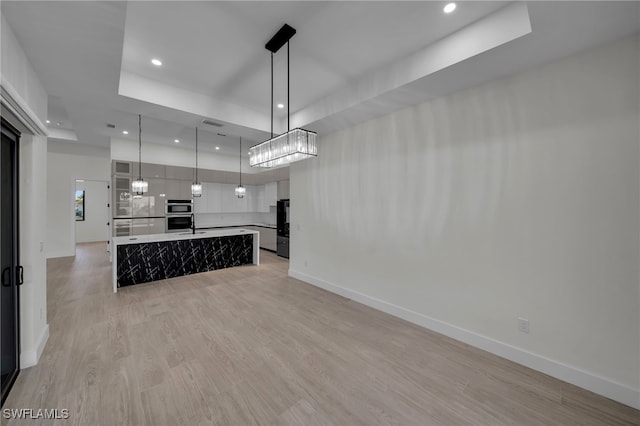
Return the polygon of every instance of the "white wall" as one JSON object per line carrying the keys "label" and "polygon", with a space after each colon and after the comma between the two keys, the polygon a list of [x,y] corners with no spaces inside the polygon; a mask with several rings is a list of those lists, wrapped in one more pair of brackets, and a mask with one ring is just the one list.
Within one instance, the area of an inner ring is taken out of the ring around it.
{"label": "white wall", "polygon": [[24,369],[37,364],[48,338],[46,270],[45,244],[46,238],[46,222],[45,193],[47,166],[46,162],[47,142],[44,123],[47,113],[47,94],[3,15],[1,21],[1,62],[2,106],[9,109],[13,114],[2,115],[23,132],[19,145],[20,168],[19,172],[20,262],[24,268],[24,284],[20,288],[20,367]]}
{"label": "white wall", "polygon": [[[637,37],[592,50],[503,79],[410,108],[331,134],[321,136],[318,158],[291,165],[292,214],[290,275],[413,321],[640,409],[640,281],[638,272],[640,220],[639,42]],[[531,331],[527,335],[517,330],[517,317],[529,318]]]}
{"label": "white wall", "polygon": [[[141,154],[141,159],[143,163],[150,163],[194,168],[195,164],[195,150],[171,146],[147,143],[143,140]],[[199,150],[198,157],[198,162],[199,168],[205,169],[238,172],[239,168],[238,157],[221,154],[217,154]],[[138,143],[126,140],[111,138],[111,160],[133,161],[137,163],[139,158],[139,148]],[[242,173],[250,174],[265,171],[258,168],[251,168],[247,157],[243,157],[242,169]]]}
{"label": "white wall", "polygon": [[47,157],[48,161],[47,180],[47,212],[48,216],[47,231],[47,254],[49,258],[75,255],[75,227],[74,208],[75,180],[80,179],[102,181],[110,181],[110,159],[109,150],[86,147],[79,145],[60,142],[50,142],[50,147]]}
{"label": "white wall", "polygon": [[75,190],[85,190],[85,207],[84,205],[85,220],[75,222],[76,238],[76,243],[105,241],[109,240],[109,230],[107,224],[109,220],[109,208],[106,206],[111,203],[108,190],[109,182],[105,181],[92,181],[86,180],[83,182],[76,182]]}
{"label": "white wall", "polygon": [[37,76],[4,16],[1,16],[1,57],[2,85],[7,89],[19,96],[24,102],[23,106],[32,114],[34,119],[38,119],[42,122],[46,121],[47,111],[47,94]]}

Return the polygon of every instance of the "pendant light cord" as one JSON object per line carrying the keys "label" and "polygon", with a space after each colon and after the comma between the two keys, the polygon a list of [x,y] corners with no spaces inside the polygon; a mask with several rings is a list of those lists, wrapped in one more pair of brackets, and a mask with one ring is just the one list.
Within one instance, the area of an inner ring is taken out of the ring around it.
{"label": "pendant light cord", "polygon": [[239,154],[239,167],[240,173],[239,178],[239,183],[240,183],[239,187],[242,187],[242,180],[241,161],[242,143],[242,139],[240,136]]}
{"label": "pendant light cord", "polygon": [[289,41],[287,41],[287,132],[291,131],[290,130],[290,71],[289,50]]}
{"label": "pendant light cord", "polygon": [[141,132],[142,134],[141,127],[141,114],[139,114],[139,180],[142,180],[141,173]]}
{"label": "pendant light cord", "polygon": [[196,157],[195,161],[196,165],[195,170],[195,182],[193,183],[198,183],[198,129],[196,126]]}
{"label": "pendant light cord", "polygon": [[272,140],[274,134],[273,131],[273,125],[274,105],[274,88],[273,69],[274,55],[272,51],[271,56],[271,138]]}

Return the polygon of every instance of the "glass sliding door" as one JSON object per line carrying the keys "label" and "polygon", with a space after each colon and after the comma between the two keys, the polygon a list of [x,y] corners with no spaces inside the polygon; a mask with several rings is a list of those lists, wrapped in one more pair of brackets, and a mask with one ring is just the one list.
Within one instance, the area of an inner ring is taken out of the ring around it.
{"label": "glass sliding door", "polygon": [[0,173],[1,177],[0,190],[0,276],[1,280],[0,305],[0,333],[1,395],[3,404],[19,372],[19,343],[20,339],[19,330],[19,286],[22,281],[22,269],[19,265],[18,230],[18,150],[19,132],[3,119],[1,124],[2,134],[0,156]]}

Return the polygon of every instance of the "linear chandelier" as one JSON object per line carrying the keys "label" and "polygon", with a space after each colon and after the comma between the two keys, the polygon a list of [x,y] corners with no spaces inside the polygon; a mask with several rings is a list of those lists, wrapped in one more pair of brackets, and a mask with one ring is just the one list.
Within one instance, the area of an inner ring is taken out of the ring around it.
{"label": "linear chandelier", "polygon": [[[289,40],[296,34],[296,30],[285,23],[282,28],[266,43],[265,48],[271,52],[271,139],[250,147],[250,167],[276,167],[317,156],[316,133],[300,128],[290,130],[290,83],[289,72],[290,68],[289,55]],[[287,45],[287,132],[275,137],[273,133],[273,62],[274,54],[286,43]]]}

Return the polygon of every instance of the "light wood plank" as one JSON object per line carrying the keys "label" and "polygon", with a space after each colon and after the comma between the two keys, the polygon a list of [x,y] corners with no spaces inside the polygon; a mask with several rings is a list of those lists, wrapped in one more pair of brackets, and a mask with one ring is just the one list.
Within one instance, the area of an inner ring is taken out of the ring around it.
{"label": "light wood plank", "polygon": [[262,250],[262,264],[221,270],[124,288],[114,295],[111,289],[111,267],[103,244],[79,244],[76,257],[48,260],[48,307],[50,338],[38,365],[21,372],[4,408],[69,408],[71,417],[69,421],[11,420],[7,424],[150,425],[208,424],[359,425],[451,425],[482,424],[493,425],[564,424],[587,425],[640,425],[638,411],[472,347],[288,277],[288,261]]}

